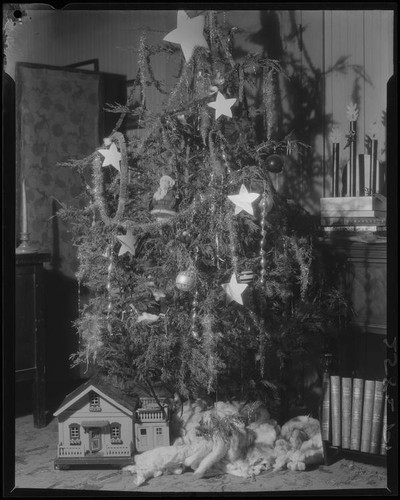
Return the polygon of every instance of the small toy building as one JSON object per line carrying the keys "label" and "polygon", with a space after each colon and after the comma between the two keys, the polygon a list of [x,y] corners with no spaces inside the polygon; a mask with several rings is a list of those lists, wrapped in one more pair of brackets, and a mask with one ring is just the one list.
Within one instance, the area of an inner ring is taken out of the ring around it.
{"label": "small toy building", "polygon": [[66,469],[74,465],[97,466],[101,465],[124,466],[133,463],[134,452],[140,452],[164,445],[169,445],[168,405],[165,398],[161,399],[164,411],[161,410],[155,399],[136,396],[130,397],[98,376],[94,376],[65,397],[59,408],[53,415],[58,418],[58,428],[59,442],[54,466],[58,469]]}
{"label": "small toy building", "polygon": [[154,398],[146,398],[142,397],[140,400],[140,406],[136,411],[135,435],[136,437],[136,451],[141,452],[146,451],[161,446],[166,446],[170,445],[170,440],[168,418],[168,405],[165,398],[159,398],[162,409]]}

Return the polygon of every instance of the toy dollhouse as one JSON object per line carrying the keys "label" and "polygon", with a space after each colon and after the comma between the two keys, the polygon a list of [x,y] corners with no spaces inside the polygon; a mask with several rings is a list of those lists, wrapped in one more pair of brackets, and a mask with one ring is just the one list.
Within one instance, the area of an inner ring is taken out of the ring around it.
{"label": "toy dollhouse", "polygon": [[54,416],[58,418],[58,429],[59,441],[54,466],[58,469],[66,469],[75,465],[96,466],[104,465],[111,466],[123,466],[133,463],[134,452],[142,452],[163,445],[169,445],[168,404],[162,399],[163,409],[152,398],[129,397],[121,391],[107,383],[96,375],[66,396]]}
{"label": "toy dollhouse", "polygon": [[154,398],[140,398],[140,407],[136,411],[135,433],[136,439],[135,445],[138,452],[141,452],[161,446],[168,446],[170,442],[168,419],[168,405],[165,398],[160,398],[161,408]]}

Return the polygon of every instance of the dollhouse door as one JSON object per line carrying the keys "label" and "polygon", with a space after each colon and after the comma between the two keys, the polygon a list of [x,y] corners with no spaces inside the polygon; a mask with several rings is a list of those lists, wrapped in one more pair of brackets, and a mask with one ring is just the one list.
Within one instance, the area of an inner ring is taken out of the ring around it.
{"label": "dollhouse door", "polygon": [[89,430],[89,447],[91,452],[93,453],[98,452],[101,448],[101,432],[100,428],[92,428],[90,429]]}
{"label": "dollhouse door", "polygon": [[155,446],[161,446],[165,444],[164,441],[163,427],[155,427],[154,430],[154,440]]}

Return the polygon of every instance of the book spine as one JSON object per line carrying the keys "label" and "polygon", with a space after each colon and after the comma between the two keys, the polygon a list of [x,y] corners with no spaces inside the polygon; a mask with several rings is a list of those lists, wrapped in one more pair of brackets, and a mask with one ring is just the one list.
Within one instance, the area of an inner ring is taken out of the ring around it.
{"label": "book spine", "polygon": [[353,379],[352,400],[352,408],[351,431],[351,437],[350,448],[353,450],[359,451],[361,442],[361,430],[362,408],[364,383],[363,379],[356,378]]}
{"label": "book spine", "polygon": [[372,421],[373,407],[375,387],[375,381],[367,380],[365,382],[364,396],[363,407],[362,424],[361,441],[361,445],[360,452],[370,452],[371,437]]}
{"label": "book spine", "polygon": [[379,453],[379,448],[381,437],[383,414],[383,403],[384,399],[383,388],[383,382],[379,381],[376,381],[375,384],[374,399],[373,406],[372,423],[371,436],[370,453]]}
{"label": "book spine", "polygon": [[342,428],[341,430],[342,448],[350,449],[351,427],[351,417],[352,395],[352,379],[344,377],[341,382],[342,382],[341,392],[342,396],[341,400],[342,412]]}
{"label": "book spine", "polygon": [[381,435],[380,454],[382,455],[386,455],[387,453],[387,403],[385,398],[384,396],[384,401],[383,408],[384,406],[383,412],[383,416],[382,431]]}
{"label": "book spine", "polygon": [[321,430],[322,440],[326,441],[330,441],[330,396],[331,398],[330,389],[330,376],[326,371],[323,375],[323,382],[322,387],[323,391],[322,398],[322,405],[321,426]]}
{"label": "book spine", "polygon": [[332,433],[332,446],[341,446],[341,389],[340,376],[330,376],[331,394],[331,411]]}

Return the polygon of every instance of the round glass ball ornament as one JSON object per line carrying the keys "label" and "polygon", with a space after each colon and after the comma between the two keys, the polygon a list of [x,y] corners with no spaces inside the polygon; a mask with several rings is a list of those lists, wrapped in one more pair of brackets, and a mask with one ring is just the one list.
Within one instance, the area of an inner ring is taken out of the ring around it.
{"label": "round glass ball ornament", "polygon": [[275,153],[269,156],[268,156],[265,162],[267,170],[273,173],[279,173],[282,171],[283,167],[283,160],[281,156],[282,155],[275,154]]}
{"label": "round glass ball ornament", "polygon": [[179,290],[184,291],[189,291],[193,289],[195,285],[195,274],[191,271],[181,271],[176,278],[176,286]]}
{"label": "round glass ball ornament", "polygon": [[263,195],[260,201],[259,206],[262,212],[263,212],[266,214],[270,212],[274,204],[272,196],[268,195],[264,196]]}

